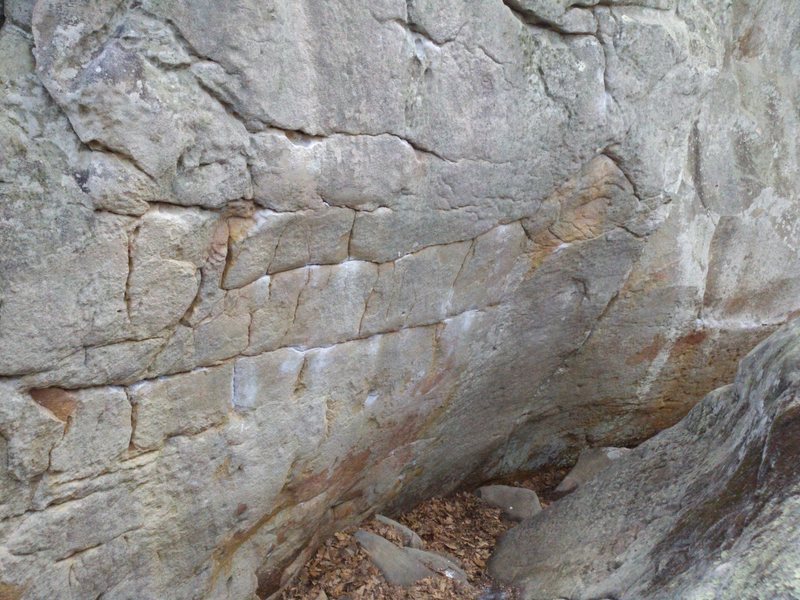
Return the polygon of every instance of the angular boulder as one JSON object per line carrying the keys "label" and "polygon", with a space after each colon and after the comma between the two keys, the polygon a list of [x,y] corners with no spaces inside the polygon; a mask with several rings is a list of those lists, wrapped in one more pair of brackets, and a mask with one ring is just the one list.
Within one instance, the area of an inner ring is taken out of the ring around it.
{"label": "angular boulder", "polygon": [[383,515],[376,515],[375,519],[381,523],[390,527],[403,539],[403,546],[423,550],[424,543],[417,533],[408,527],[398,522]]}
{"label": "angular boulder", "polygon": [[514,521],[521,521],[533,516],[542,510],[539,499],[535,491],[526,488],[503,485],[492,485],[479,488],[475,493],[484,502],[489,505],[502,510],[504,516]]}
{"label": "angular boulder", "polygon": [[524,600],[615,598],[619,600],[636,600],[778,598],[800,598],[800,319],[765,340],[742,361],[734,383],[712,392],[678,424],[647,441],[549,509],[511,530],[499,544],[490,562],[491,572],[500,580],[521,587]]}
{"label": "angular boulder", "polygon": [[359,529],[354,535],[355,539],[368,555],[377,568],[381,571],[387,582],[395,586],[407,587],[422,579],[435,576],[435,572],[416,556],[408,552],[406,548],[402,548],[376,534]]}

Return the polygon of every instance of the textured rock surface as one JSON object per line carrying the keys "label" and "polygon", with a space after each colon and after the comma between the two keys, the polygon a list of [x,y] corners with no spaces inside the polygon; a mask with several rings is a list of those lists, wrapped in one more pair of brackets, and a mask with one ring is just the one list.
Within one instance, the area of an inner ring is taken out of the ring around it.
{"label": "textured rock surface", "polygon": [[797,184],[798,59],[793,50],[800,7],[788,2],[495,0],[259,1],[99,0],[91,3],[5,0],[0,46],[0,452],[0,589],[13,597],[196,598],[248,598],[277,591],[324,536],[375,511],[391,510],[460,485],[574,456],[581,447],[633,443],[678,420],[701,395],[731,377],[738,357],[800,308]]}
{"label": "textured rock surface", "polygon": [[764,341],[742,361],[734,384],[714,390],[677,425],[641,445],[569,496],[509,532],[500,543],[491,561],[492,571],[502,579],[523,587],[525,600],[549,600],[553,598],[686,599],[796,598],[800,593],[800,526],[797,517],[800,506],[800,441],[797,435],[800,424],[800,321],[795,321]]}
{"label": "textured rock surface", "polygon": [[455,560],[436,553],[409,546],[401,547],[374,533],[362,530],[358,530],[353,536],[383,575],[387,582],[393,585],[409,587],[418,581],[438,574],[463,583],[468,583],[468,578],[465,572]]}
{"label": "textured rock surface", "polygon": [[502,485],[491,485],[481,487],[474,493],[487,504],[503,511],[504,516],[513,521],[520,521],[530,518],[542,510],[539,499],[535,491],[526,488]]}
{"label": "textured rock surface", "polygon": [[419,558],[408,552],[409,548],[402,548],[376,534],[359,529],[354,535],[355,538],[381,572],[387,581],[393,585],[407,587],[422,579],[435,576],[435,572],[423,563]]}
{"label": "textured rock surface", "polygon": [[557,492],[569,492],[573,491],[594,477],[600,472],[609,466],[616,460],[626,455],[630,450],[626,448],[605,447],[603,448],[587,448],[581,452],[575,465],[558,485],[556,489]]}

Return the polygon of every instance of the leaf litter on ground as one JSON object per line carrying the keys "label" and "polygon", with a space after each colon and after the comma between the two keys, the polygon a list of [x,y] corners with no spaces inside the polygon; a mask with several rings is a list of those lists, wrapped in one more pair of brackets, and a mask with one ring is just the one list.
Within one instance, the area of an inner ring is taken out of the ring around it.
{"label": "leaf litter on ground", "polygon": [[[399,546],[403,544],[402,536],[393,528],[375,519],[336,533],[324,542],[281,597],[284,600],[515,600],[514,590],[497,585],[491,579],[486,568],[497,539],[514,524],[502,517],[500,510],[486,505],[470,491],[460,491],[445,497],[435,497],[423,502],[410,511],[393,518],[415,531],[424,541],[425,549],[458,560],[468,577],[468,585],[440,576],[424,579],[409,588],[396,587],[388,584],[352,536],[358,528],[378,534]],[[553,491],[568,470],[561,468],[550,468],[530,474],[512,476],[496,482],[536,490],[544,508],[558,498]]]}

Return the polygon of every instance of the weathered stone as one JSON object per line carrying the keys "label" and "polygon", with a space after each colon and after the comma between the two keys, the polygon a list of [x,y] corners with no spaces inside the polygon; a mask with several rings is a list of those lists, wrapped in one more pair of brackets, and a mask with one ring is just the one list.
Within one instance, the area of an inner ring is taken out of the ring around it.
{"label": "weathered stone", "polygon": [[468,579],[467,575],[457,562],[439,554],[412,547],[408,547],[403,549],[412,557],[418,560],[424,565],[430,569],[450,579],[466,583]]}
{"label": "weathered stone", "polygon": [[[175,0],[77,3],[5,0],[0,40],[0,376],[9,387],[0,410],[0,582],[24,591],[23,600],[63,596],[121,598],[267,598],[288,581],[325,536],[378,511],[397,511],[435,493],[576,457],[583,446],[633,445],[677,421],[707,391],[729,379],[740,356],[800,309],[797,234],[797,61],[793,53],[800,8],[788,2],[724,3],[701,0],[553,0],[242,2],[219,5]],[[121,413],[89,432],[103,401],[94,396],[75,431],[32,397],[49,388],[80,396],[125,385],[143,413],[133,415],[141,446],[115,454],[130,430]],[[101,527],[84,515],[60,519],[95,496],[125,489],[132,501],[95,505]],[[71,558],[29,546],[16,534],[26,518],[25,536],[61,540],[69,523]],[[58,457],[65,471],[50,470],[50,453],[61,438],[71,449]],[[134,516],[143,528],[110,531]],[[73,448],[97,448],[97,462]]]}
{"label": "weathered stone", "polygon": [[572,243],[596,238],[616,227],[639,229],[634,221],[640,202],[635,196],[631,185],[623,173],[609,157],[602,155],[592,159],[577,176],[566,183],[544,202],[534,217],[522,221],[536,247],[533,260],[539,264],[549,253]]}
{"label": "weathered stone", "polygon": [[202,267],[211,252],[211,240],[218,217],[213,212],[161,206],[150,211],[137,223],[131,253],[134,270],[138,264],[158,259],[180,261],[190,263],[197,267]]}
{"label": "weathered stone", "polygon": [[[306,351],[306,364],[296,384],[301,403],[314,406],[324,414],[326,435],[323,442],[307,460],[313,472],[327,473],[339,464],[355,461],[361,455],[385,458],[399,444],[412,442],[441,405],[439,400],[428,393],[439,375],[434,327],[420,327]],[[346,487],[363,474],[357,469],[327,483],[332,486]],[[406,353],[411,358],[399,364],[397,357]],[[396,483],[396,475],[384,474],[392,484]]]}
{"label": "weathered stone", "polygon": [[390,584],[405,587],[410,586],[422,579],[435,576],[435,572],[427,567],[419,558],[407,552],[405,548],[398,547],[380,536],[367,531],[359,530],[354,535],[355,539],[362,547]]}
{"label": "weathered stone", "polygon": [[228,261],[223,280],[223,287],[229,289],[241,287],[263,276],[313,264],[338,264],[348,257],[349,236],[354,218],[352,211],[334,208],[324,210],[289,213],[274,213],[270,211],[258,211],[249,219],[235,219],[231,224],[231,240]]}
{"label": "weathered stone", "polygon": [[398,197],[419,185],[418,179],[424,175],[424,168],[409,143],[393,135],[366,136],[334,135],[323,138],[309,136],[299,132],[270,132],[253,136],[255,159],[252,167],[255,186],[255,200],[263,206],[278,211],[296,211],[308,208],[318,209],[330,205],[369,210],[396,203]]}
{"label": "weathered stone", "polygon": [[[66,392],[62,390],[54,390],[55,394],[65,394],[66,399],[57,401],[59,405],[74,403],[69,412],[56,415],[67,423],[63,437],[55,445],[50,454],[50,471],[67,472],[75,478],[101,472],[114,463],[117,458],[128,449],[131,438],[131,405],[124,390],[120,388],[91,388],[74,392]],[[40,390],[33,397],[41,404],[47,405],[43,399],[49,390]]]}
{"label": "weathered stone", "polygon": [[[109,541],[127,532],[141,527],[144,523],[143,515],[127,490],[122,488],[115,490],[103,491],[60,505],[55,510],[33,512],[23,517],[19,525],[7,540],[7,547],[12,554],[42,554],[53,560],[62,560],[82,551]],[[120,518],[110,521],[104,517],[108,509],[115,506],[127,508],[120,513]]]}
{"label": "weathered stone", "polygon": [[306,361],[304,354],[292,349],[284,349],[265,353],[255,357],[240,358],[235,364],[235,370],[233,404],[235,408],[245,410],[256,409],[263,406],[279,404],[282,399],[291,397],[295,393],[301,369]]}
{"label": "weathered stone", "polygon": [[530,518],[540,512],[542,508],[537,495],[535,491],[526,488],[502,485],[489,485],[477,489],[475,494],[488,505],[501,509],[506,517],[514,521],[520,521]]}
{"label": "weathered stone", "polygon": [[250,344],[247,353],[254,354],[279,348],[283,343],[285,336],[293,324],[301,292],[304,288],[309,277],[309,269],[298,269],[259,279],[254,285],[266,280],[267,296],[262,305],[253,311],[250,332]]}
{"label": "weathered stone", "polygon": [[501,225],[474,239],[454,280],[447,310],[449,314],[459,314],[469,310],[479,309],[502,302],[507,293],[515,286],[528,268],[527,240],[523,227],[517,223],[506,225]]}
{"label": "weathered stone", "polygon": [[765,340],[742,361],[734,384],[714,390],[678,424],[636,448],[543,513],[512,530],[503,538],[491,561],[491,571],[503,581],[522,587],[526,600],[568,596],[578,598],[691,598],[695,597],[738,598],[758,596],[793,597],[800,589],[797,573],[798,556],[797,491],[800,486],[796,432],[800,393],[800,322],[794,321]]}
{"label": "weathered stone", "polygon": [[[800,281],[786,273],[793,273],[800,259],[796,250],[798,211],[797,205],[781,196],[773,188],[767,188],[751,199],[747,208],[739,214],[720,216],[709,250],[710,257],[705,295],[706,315],[711,320],[730,320],[745,324],[760,320],[774,321],[800,290]],[[760,268],[765,264],[781,264],[786,270],[773,270]],[[766,246],[755,241],[769,238],[773,242]]]}
{"label": "weathered stone", "polygon": [[[306,280],[298,296],[291,322],[283,341],[284,345],[295,345],[309,347],[327,345],[352,339],[358,336],[368,297],[377,278],[377,267],[371,263],[359,261],[348,261],[336,266],[305,266]],[[318,323],[326,323],[324,328],[318,327]]]}
{"label": "weathered stone", "polygon": [[233,364],[226,364],[218,367],[204,368],[187,373],[140,382],[130,387],[130,396],[133,407],[134,425],[131,442],[136,448],[145,450],[157,447],[169,436],[184,434],[195,434],[209,427],[223,422],[231,405],[233,373]]}
{"label": "weathered stone", "polygon": [[609,448],[592,448],[581,451],[577,462],[557,487],[555,491],[564,493],[571,492],[592,479],[615,461],[625,456],[630,450],[626,448]]}
{"label": "weathered stone", "polygon": [[28,29],[30,28],[33,9],[36,0],[4,0],[3,7],[3,11],[4,17],[18,26]]}
{"label": "weathered stone", "polygon": [[[0,330],[1,360],[3,373],[16,374],[46,369],[83,346],[124,338],[126,326],[125,285],[127,274],[127,237],[125,231],[128,219],[111,215],[94,217],[87,207],[69,204],[68,194],[61,207],[51,206],[31,196],[24,201],[27,210],[20,212],[14,203],[3,203],[7,226],[2,237],[4,274],[0,318],[4,323]],[[62,243],[49,232],[58,231],[70,241]],[[41,327],[41,315],[52,315],[45,327]],[[93,265],[97,270],[85,268],[87,264]],[[46,293],[40,288],[46,280]]]}
{"label": "weathered stone", "polygon": [[382,331],[393,330],[411,326],[425,325],[440,322],[448,315],[449,302],[453,287],[470,246],[467,242],[431,247],[403,257],[394,262],[381,264],[378,269],[377,279],[371,288],[359,328],[359,333],[368,335]]}
{"label": "weathered stone", "polygon": [[198,291],[200,280],[197,268],[189,262],[169,260],[148,261],[138,265],[130,274],[128,285],[128,292],[131,324],[144,335],[152,335],[176,324],[191,306]]}
{"label": "weathered stone", "polygon": [[246,159],[242,156],[235,156],[230,159],[196,166],[183,170],[173,183],[176,203],[187,206],[196,205],[211,208],[218,208],[224,206],[227,202],[239,199],[252,197]]}
{"label": "weathered stone", "polygon": [[86,159],[88,163],[78,175],[81,187],[93,201],[96,210],[103,210],[115,213],[137,216],[144,214],[149,208],[148,202],[158,201],[159,197],[156,186],[147,176],[129,163],[111,153],[93,152]]}
{"label": "weathered stone", "polygon": [[[266,351],[289,345],[308,347],[329,345],[358,337],[368,297],[377,278],[377,268],[374,264],[358,261],[348,261],[337,266],[311,266],[273,275],[268,280],[268,297],[263,299],[263,305],[253,309],[248,354]],[[321,321],[326,324],[324,328],[316,327]]]}
{"label": "weathered stone", "polygon": [[0,403],[0,432],[6,443],[5,451],[7,466],[12,476],[21,481],[27,481],[44,472],[50,464],[50,451],[61,436],[66,419],[59,419],[52,410],[19,392],[10,384],[4,382],[0,388],[2,399]]}
{"label": "weathered stone", "polygon": [[249,314],[239,314],[229,315],[224,313],[199,323],[194,330],[194,363],[200,365],[208,365],[237,356],[245,350],[249,343],[249,336],[250,318]]}

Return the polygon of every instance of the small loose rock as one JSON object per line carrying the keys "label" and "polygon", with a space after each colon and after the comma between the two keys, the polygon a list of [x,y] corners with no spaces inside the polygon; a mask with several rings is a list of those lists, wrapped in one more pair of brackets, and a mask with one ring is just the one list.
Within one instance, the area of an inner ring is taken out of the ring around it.
{"label": "small loose rock", "polygon": [[506,517],[513,521],[519,522],[533,516],[542,510],[538,497],[535,491],[526,488],[503,485],[492,485],[479,488],[476,493],[479,498],[491,506],[501,509]]}

